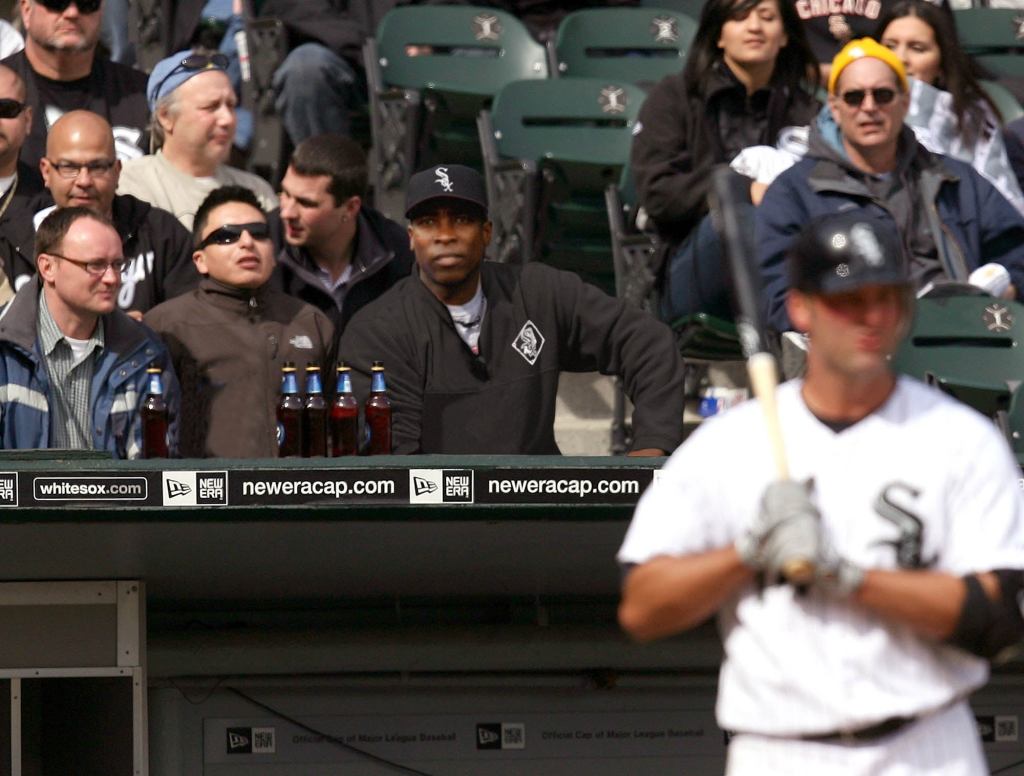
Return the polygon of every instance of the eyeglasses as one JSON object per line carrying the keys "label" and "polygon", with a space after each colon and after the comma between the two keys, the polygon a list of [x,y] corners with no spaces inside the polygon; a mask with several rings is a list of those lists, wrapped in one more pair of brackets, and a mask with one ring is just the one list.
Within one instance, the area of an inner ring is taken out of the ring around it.
{"label": "eyeglasses", "polygon": [[248,232],[254,240],[261,241],[270,240],[270,233],[268,224],[264,222],[252,222],[239,224],[226,224],[214,230],[198,244],[198,249],[203,249],[213,244],[222,245],[228,245],[236,243],[241,237],[244,232]]}
{"label": "eyeglasses", "polygon": [[850,107],[860,107],[867,95],[872,94],[875,105],[882,106],[887,105],[893,101],[896,96],[896,90],[892,88],[885,87],[874,89],[855,89],[844,92],[840,98]]}
{"label": "eyeglasses", "polygon": [[24,111],[27,106],[26,104],[10,98],[0,98],[0,119],[12,119],[17,117]]}
{"label": "eyeglasses", "polygon": [[102,0],[38,0],[39,3],[49,10],[56,13],[62,13],[74,2],[80,13],[85,14],[92,14],[99,10]]}
{"label": "eyeglasses", "polygon": [[91,177],[104,177],[108,175],[116,164],[116,160],[95,160],[83,163],[79,163],[66,160],[55,161],[47,158],[47,162],[56,169],[60,177],[67,179],[76,179],[83,169],[87,170]]}
{"label": "eyeglasses", "polygon": [[169,71],[153,90],[152,99],[154,103],[159,101],[164,84],[173,76],[183,71],[199,71],[210,69],[227,70],[229,63],[228,57],[220,52],[208,55],[204,54],[190,54]]}
{"label": "eyeglasses", "polygon": [[122,258],[110,260],[99,259],[81,260],[54,253],[47,253],[50,255],[68,261],[81,267],[90,275],[96,277],[104,277],[108,268],[113,269],[115,273],[119,276],[129,263],[128,259]]}

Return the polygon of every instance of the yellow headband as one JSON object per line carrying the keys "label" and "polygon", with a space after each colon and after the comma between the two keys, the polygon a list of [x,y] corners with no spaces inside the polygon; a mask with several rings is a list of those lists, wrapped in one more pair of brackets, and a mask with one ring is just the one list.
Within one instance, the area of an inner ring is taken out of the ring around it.
{"label": "yellow headband", "polygon": [[832,62],[828,82],[828,94],[834,94],[837,82],[841,73],[848,65],[857,60],[867,57],[879,59],[891,68],[896,73],[903,92],[909,91],[906,73],[902,62],[893,51],[870,38],[861,38],[850,42],[836,55]]}

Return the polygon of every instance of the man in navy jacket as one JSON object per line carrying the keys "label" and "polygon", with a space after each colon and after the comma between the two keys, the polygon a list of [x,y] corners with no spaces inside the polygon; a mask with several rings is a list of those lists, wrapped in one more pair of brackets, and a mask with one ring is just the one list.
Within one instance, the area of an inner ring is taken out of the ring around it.
{"label": "man in navy jacket", "polygon": [[814,217],[862,206],[894,219],[909,257],[912,281],[918,289],[935,280],[966,281],[971,271],[987,263],[1002,264],[1012,281],[1006,295],[1015,297],[1024,286],[1024,219],[994,187],[967,164],[927,151],[903,122],[909,107],[909,91],[903,63],[888,49],[870,39],[853,40],[835,57],[829,80],[829,103],[812,129],[808,156],[774,180],[756,213],[758,256],[765,284],[764,298],[768,323],[779,332],[792,329],[784,304],[786,288],[785,257],[795,235]]}

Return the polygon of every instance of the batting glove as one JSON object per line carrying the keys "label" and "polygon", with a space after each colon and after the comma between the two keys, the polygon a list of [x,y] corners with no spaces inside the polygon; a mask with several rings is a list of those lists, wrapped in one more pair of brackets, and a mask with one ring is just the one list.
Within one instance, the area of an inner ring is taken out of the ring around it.
{"label": "batting glove", "polygon": [[812,481],[801,483],[790,480],[775,481],[765,490],[757,516],[747,530],[734,544],[744,564],[763,573],[769,585],[778,581],[789,564],[797,560],[816,562],[820,553],[820,514],[811,499]]}

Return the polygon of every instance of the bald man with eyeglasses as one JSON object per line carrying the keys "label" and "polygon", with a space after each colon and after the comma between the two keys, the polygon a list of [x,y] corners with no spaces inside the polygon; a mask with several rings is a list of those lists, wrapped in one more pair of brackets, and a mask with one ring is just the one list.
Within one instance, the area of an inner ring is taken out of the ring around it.
{"label": "bald man with eyeglasses", "polygon": [[180,400],[177,381],[165,346],[153,332],[117,309],[117,295],[125,262],[120,236],[108,219],[82,206],[56,209],[40,225],[35,239],[38,272],[0,313],[0,449],[76,449],[101,450],[120,460],[142,456],[141,403],[146,393],[147,369],[152,363],[162,368],[169,416],[168,448],[176,455]]}
{"label": "bald man with eyeglasses", "polygon": [[21,158],[34,168],[45,154],[47,132],[63,114],[72,110],[88,110],[99,114],[109,121],[113,128],[118,158],[125,160],[142,156],[147,145],[146,129],[149,117],[145,94],[147,78],[144,72],[113,62],[97,52],[103,6],[102,0],[18,0],[25,33],[25,48],[1,61],[16,72],[26,81],[28,102],[34,113],[31,131],[21,151]]}
{"label": "bald man with eyeglasses", "polygon": [[868,37],[848,43],[833,60],[828,81],[828,104],[811,127],[808,155],[775,179],[756,211],[756,236],[765,288],[764,297],[768,322],[780,332],[793,328],[785,307],[786,286],[785,255],[795,237],[813,218],[858,207],[894,221],[910,258],[910,278],[917,289],[954,282],[967,283],[978,268],[1002,277],[1002,283],[988,287],[998,295],[1016,299],[1024,285],[1024,218],[992,184],[966,163],[927,150],[904,122],[910,105],[909,84],[902,61],[890,50]]}
{"label": "bald man with eyeglasses", "polygon": [[[200,280],[192,261],[191,235],[172,214],[130,195],[115,194],[122,165],[114,151],[115,143],[111,126],[102,116],[88,111],[71,111],[54,124],[47,139],[47,155],[40,162],[40,169],[56,207],[85,207],[111,220],[122,239],[127,263],[118,294],[118,306],[138,319],[153,306],[193,289]],[[4,255],[5,266],[12,267],[12,281],[17,290],[34,272],[36,267],[24,257],[30,251],[33,222],[29,221],[15,226],[28,233],[28,252],[23,248],[16,255]],[[39,223],[54,208],[49,206],[35,213],[34,222]]]}

